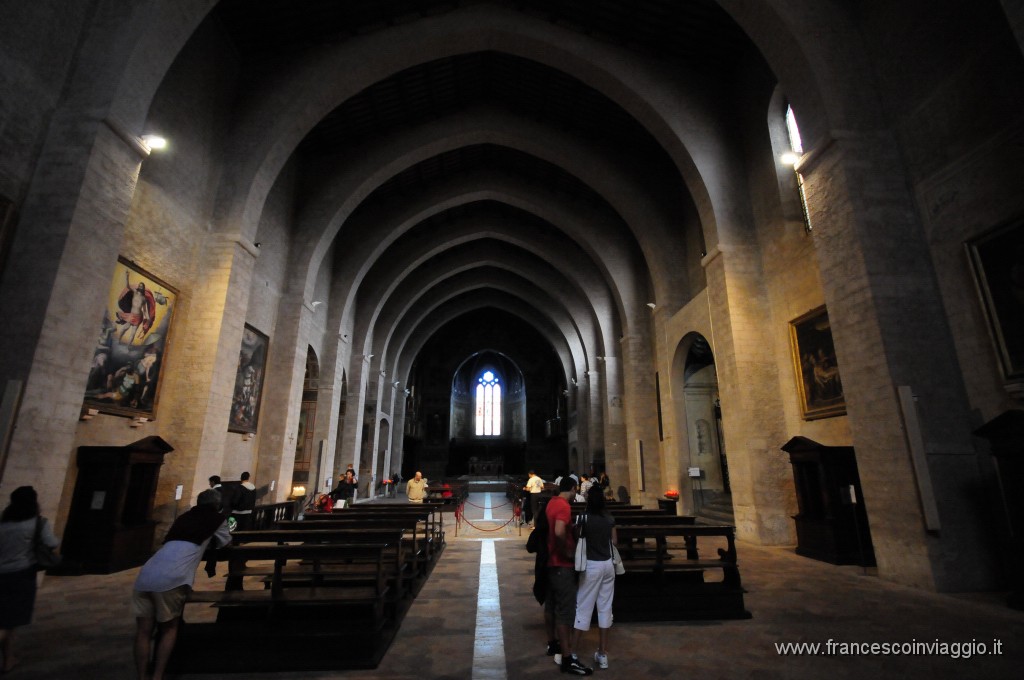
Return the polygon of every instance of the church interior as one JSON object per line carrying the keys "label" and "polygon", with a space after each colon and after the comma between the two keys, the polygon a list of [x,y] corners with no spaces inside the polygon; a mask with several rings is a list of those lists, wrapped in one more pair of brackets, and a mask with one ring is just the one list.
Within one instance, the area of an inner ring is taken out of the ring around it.
{"label": "church interior", "polygon": [[[110,565],[150,553],[215,474],[232,481],[248,470],[265,503],[304,502],[332,489],[349,465],[357,472],[357,500],[371,500],[420,472],[431,481],[606,471],[617,497],[649,508],[676,497],[679,513],[735,526],[736,541],[767,569],[868,569],[867,597],[900,592],[1024,605],[1019,580],[1024,563],[1024,199],[1017,170],[1024,159],[1024,7],[1013,0],[758,0],[89,0],[5,2],[0,47],[0,499],[29,484],[68,547],[81,546],[90,518],[103,514],[116,528]],[[104,455],[123,461],[111,482],[95,469]],[[855,528],[839,536],[835,513],[854,518]],[[1004,625],[1019,632],[1022,619],[1008,613]]]}

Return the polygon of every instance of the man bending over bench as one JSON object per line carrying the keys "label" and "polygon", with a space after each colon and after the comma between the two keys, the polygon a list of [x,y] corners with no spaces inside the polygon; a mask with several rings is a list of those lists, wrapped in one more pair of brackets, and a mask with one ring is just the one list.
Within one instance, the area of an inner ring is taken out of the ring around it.
{"label": "man bending over bench", "polygon": [[152,640],[155,624],[159,631],[159,638],[155,652],[153,680],[163,680],[164,672],[176,641],[177,629],[186,599],[191,590],[197,568],[205,550],[212,539],[219,548],[229,543],[231,539],[225,515],[220,512],[221,494],[212,488],[199,493],[196,506],[179,517],[170,528],[163,545],[142,567],[134,586],[132,607],[137,623],[134,652],[139,680],[147,680],[146,672],[152,647]]}

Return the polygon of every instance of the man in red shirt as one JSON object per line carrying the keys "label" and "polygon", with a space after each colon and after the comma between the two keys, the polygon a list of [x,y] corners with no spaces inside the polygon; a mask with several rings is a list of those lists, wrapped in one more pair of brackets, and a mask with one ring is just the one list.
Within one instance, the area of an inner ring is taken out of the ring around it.
{"label": "man in red shirt", "polygon": [[575,540],[572,533],[570,500],[576,495],[577,483],[575,478],[567,476],[561,479],[558,494],[548,502],[545,511],[550,529],[548,537],[548,588],[545,606],[549,613],[553,613],[559,639],[561,654],[556,654],[556,663],[560,658],[562,672],[578,675],[591,675],[594,671],[580,662],[573,651],[571,634],[575,617],[577,583],[574,568]]}

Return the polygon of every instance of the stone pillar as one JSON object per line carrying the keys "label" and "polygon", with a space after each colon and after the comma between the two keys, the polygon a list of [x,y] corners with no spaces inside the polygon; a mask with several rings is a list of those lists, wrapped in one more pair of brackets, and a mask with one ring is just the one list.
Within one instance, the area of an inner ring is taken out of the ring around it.
{"label": "stone pillar", "polygon": [[[880,576],[906,584],[941,590],[975,590],[995,587],[995,564],[981,500],[984,486],[970,434],[973,428],[960,371],[930,255],[895,140],[887,134],[850,134],[836,141],[801,165],[818,259],[831,323]],[[938,512],[939,527],[926,528],[907,435],[921,439]],[[915,396],[908,419],[896,394],[899,386],[909,386]]]}
{"label": "stone pillar", "polygon": [[602,405],[605,425],[604,430],[606,470],[610,478],[615,492],[620,485],[630,489],[636,485],[633,475],[631,453],[628,444],[624,405],[624,392],[620,358],[608,356],[603,360],[606,390],[603,395]]}
{"label": "stone pillar", "polygon": [[406,399],[405,388],[396,389],[395,399],[393,407],[393,414],[391,436],[391,457],[390,464],[391,468],[389,472],[396,470],[400,471],[403,463],[404,445],[404,431],[406,415]]}
{"label": "stone pillar", "polygon": [[[262,484],[277,479],[276,493],[278,502],[285,500],[291,492],[303,388],[308,352],[308,342],[315,315],[315,309],[305,301],[301,293],[290,293],[283,296],[279,302],[277,319],[270,343],[271,349],[268,359],[265,393],[261,419],[261,441],[257,467],[257,485]],[[307,488],[307,494],[315,490]]]}
{"label": "stone pillar", "polygon": [[[315,441],[326,441],[326,450],[321,477],[325,483],[329,477],[336,483],[338,479],[336,462],[340,404],[342,396],[342,368],[345,364],[341,360],[344,355],[347,344],[340,334],[335,336],[335,342],[325,342],[321,364],[320,383],[318,398],[317,417],[314,425]],[[333,336],[328,333],[328,341]],[[324,486],[319,491],[324,492]]]}
{"label": "stone pillar", "polygon": [[367,355],[353,355],[350,362],[349,392],[345,417],[341,450],[336,454],[339,470],[343,471],[350,462],[358,471],[362,442],[362,431],[364,423],[364,406],[366,401],[368,373],[370,369],[371,356]]}
{"label": "stone pillar", "polygon": [[754,246],[721,245],[702,260],[707,278],[711,321],[714,331],[711,338],[718,376],[737,537],[761,544],[790,544],[796,541],[792,517],[796,510],[795,490],[788,458],[779,448],[786,440],[773,340],[770,332],[772,321],[766,304],[767,294],[763,287],[759,253]]}
{"label": "stone pillar", "polygon": [[605,459],[607,453],[604,438],[604,431],[605,413],[602,406],[605,402],[601,394],[600,375],[599,371],[589,371],[584,374],[584,384],[580,386],[581,393],[579,401],[583,406],[582,410],[587,414],[585,423],[589,444],[591,448],[591,460],[595,459],[600,454],[601,460]]}
{"label": "stone pillar", "polygon": [[[163,392],[157,422],[163,435],[177,450],[166,457],[157,498],[173,498],[173,485],[185,483],[184,497],[192,499],[207,486],[207,477],[221,472],[229,417],[257,248],[240,237],[214,233],[208,237],[187,308],[179,308],[178,326],[171,331],[175,346],[169,351],[169,362],[164,368]],[[173,504],[169,503],[161,508],[160,520],[169,522]]]}
{"label": "stone pillar", "polygon": [[0,386],[13,379],[23,381],[21,401],[4,468],[0,496],[5,499],[18,486],[31,485],[40,491],[41,512],[62,524],[72,498],[56,491],[72,487],[75,473],[73,444],[94,346],[144,152],[142,145],[101,121],[67,123],[62,135],[54,132],[40,154],[39,169],[22,206],[19,226],[4,273],[0,304]]}
{"label": "stone pillar", "polygon": [[[661,462],[661,443],[658,436],[655,394],[654,368],[649,339],[646,335],[627,333],[620,342],[624,372],[624,404],[631,477],[630,492],[633,502],[653,506],[663,493]],[[643,474],[644,492],[640,491],[640,460],[639,450],[642,441],[643,453]]]}

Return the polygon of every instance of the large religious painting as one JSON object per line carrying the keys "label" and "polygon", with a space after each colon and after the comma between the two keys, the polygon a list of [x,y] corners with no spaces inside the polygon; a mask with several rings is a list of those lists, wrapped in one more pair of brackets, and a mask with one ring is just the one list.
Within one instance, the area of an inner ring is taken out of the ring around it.
{"label": "large religious painting", "polygon": [[178,294],[175,289],[124,258],[119,258],[109,292],[85,392],[85,405],[101,412],[154,419],[159,391],[160,377],[168,346],[168,339]]}
{"label": "large religious painting", "polygon": [[1019,384],[1024,382],[1024,219],[998,228],[966,244],[983,306],[994,342],[1005,382]]}
{"label": "large religious painting", "polygon": [[813,310],[790,322],[790,336],[800,404],[803,419],[808,420],[831,417],[846,414],[846,405],[827,309],[823,306]]}
{"label": "large religious painting", "polygon": [[261,400],[269,338],[254,328],[246,324],[244,328],[228,426],[230,432],[255,433],[257,429]]}

